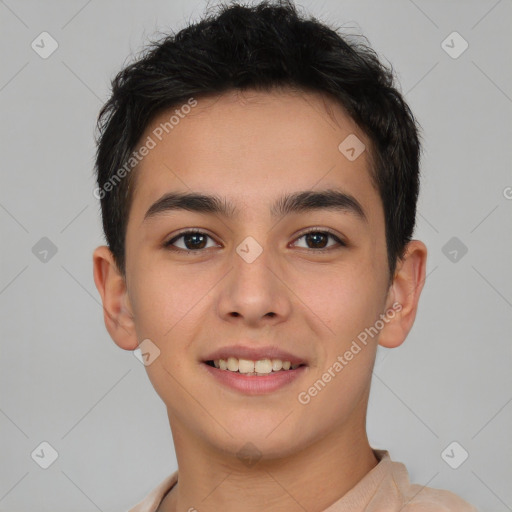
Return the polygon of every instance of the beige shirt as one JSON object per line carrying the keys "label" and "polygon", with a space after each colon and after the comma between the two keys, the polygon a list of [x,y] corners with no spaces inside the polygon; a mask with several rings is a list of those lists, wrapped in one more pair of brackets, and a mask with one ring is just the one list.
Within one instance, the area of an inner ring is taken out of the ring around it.
{"label": "beige shirt", "polygon": [[[380,462],[370,471],[349,491],[342,497],[322,512],[478,512],[477,509],[458,496],[449,491],[436,489],[410,483],[408,473],[404,464],[391,460],[388,451],[374,449],[375,456]],[[176,483],[178,479],[178,470],[164,480],[129,512],[155,512],[166,494]]]}

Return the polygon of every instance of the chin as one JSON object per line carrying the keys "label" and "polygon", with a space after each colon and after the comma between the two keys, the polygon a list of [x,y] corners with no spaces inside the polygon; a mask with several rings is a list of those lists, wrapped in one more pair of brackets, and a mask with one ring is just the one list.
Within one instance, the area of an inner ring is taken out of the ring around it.
{"label": "chin", "polygon": [[[221,436],[217,433],[210,441],[217,450],[241,460],[247,458],[251,460],[273,460],[286,458],[300,451],[308,445],[308,437],[297,421],[288,423],[286,419],[282,424],[278,421],[272,422],[255,420],[251,422],[240,422],[237,428],[229,428],[228,431],[233,434],[233,438],[223,431]],[[281,422],[286,414],[279,418]]]}

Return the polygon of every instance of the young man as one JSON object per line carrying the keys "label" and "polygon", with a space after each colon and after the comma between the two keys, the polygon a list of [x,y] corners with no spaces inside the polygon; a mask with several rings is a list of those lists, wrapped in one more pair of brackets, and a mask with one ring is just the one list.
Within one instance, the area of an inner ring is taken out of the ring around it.
{"label": "young man", "polygon": [[300,18],[292,3],[231,6],[159,42],[114,79],[112,96],[100,114],[97,159],[98,189],[107,244],[94,250],[94,278],[103,302],[106,328],[117,345],[129,351],[140,348],[149,378],[167,408],[179,468],[131,511],[135,512],[218,511],[472,511],[476,510],[453,493],[410,484],[405,467],[369,444],[364,424],[377,345],[396,347],[404,341],[413,324],[425,276],[427,247],[412,237],[419,183],[419,141],[414,117],[393,84],[391,73],[367,46],[349,42],[317,20]]}

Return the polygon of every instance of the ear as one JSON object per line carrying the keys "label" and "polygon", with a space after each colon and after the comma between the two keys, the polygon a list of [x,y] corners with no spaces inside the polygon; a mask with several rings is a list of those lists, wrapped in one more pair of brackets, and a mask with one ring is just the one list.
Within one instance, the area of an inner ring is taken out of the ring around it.
{"label": "ear", "polygon": [[[412,240],[407,244],[403,259],[399,260],[397,269],[386,300],[386,311],[389,311],[388,321],[380,332],[379,343],[382,347],[394,348],[402,344],[412,327],[415,319],[420,295],[424,285],[426,269],[427,249],[424,243],[418,240]],[[390,315],[393,310],[395,315]]]}
{"label": "ear", "polygon": [[94,281],[102,299],[105,325],[111,337],[118,346],[126,350],[134,350],[138,348],[138,345],[133,314],[129,299],[125,280],[119,271],[116,264],[112,253],[107,246],[100,246],[95,249],[93,253],[93,265]]}

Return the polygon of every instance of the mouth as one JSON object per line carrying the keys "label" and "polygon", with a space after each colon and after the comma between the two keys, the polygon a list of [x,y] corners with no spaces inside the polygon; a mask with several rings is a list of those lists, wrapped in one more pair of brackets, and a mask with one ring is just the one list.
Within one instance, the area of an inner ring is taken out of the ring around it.
{"label": "mouth", "polygon": [[247,395],[262,395],[287,387],[294,381],[307,372],[308,366],[306,362],[291,354],[273,349],[261,349],[257,351],[238,347],[223,349],[211,355],[206,359],[202,361],[202,366],[215,382],[226,388]]}
{"label": "mouth", "polygon": [[298,363],[292,364],[290,360],[272,359],[264,359],[254,360],[232,357],[225,359],[219,358],[219,359],[203,361],[204,363],[213,368],[251,377],[264,377],[272,374],[285,372],[295,370],[305,365],[305,363]]}

